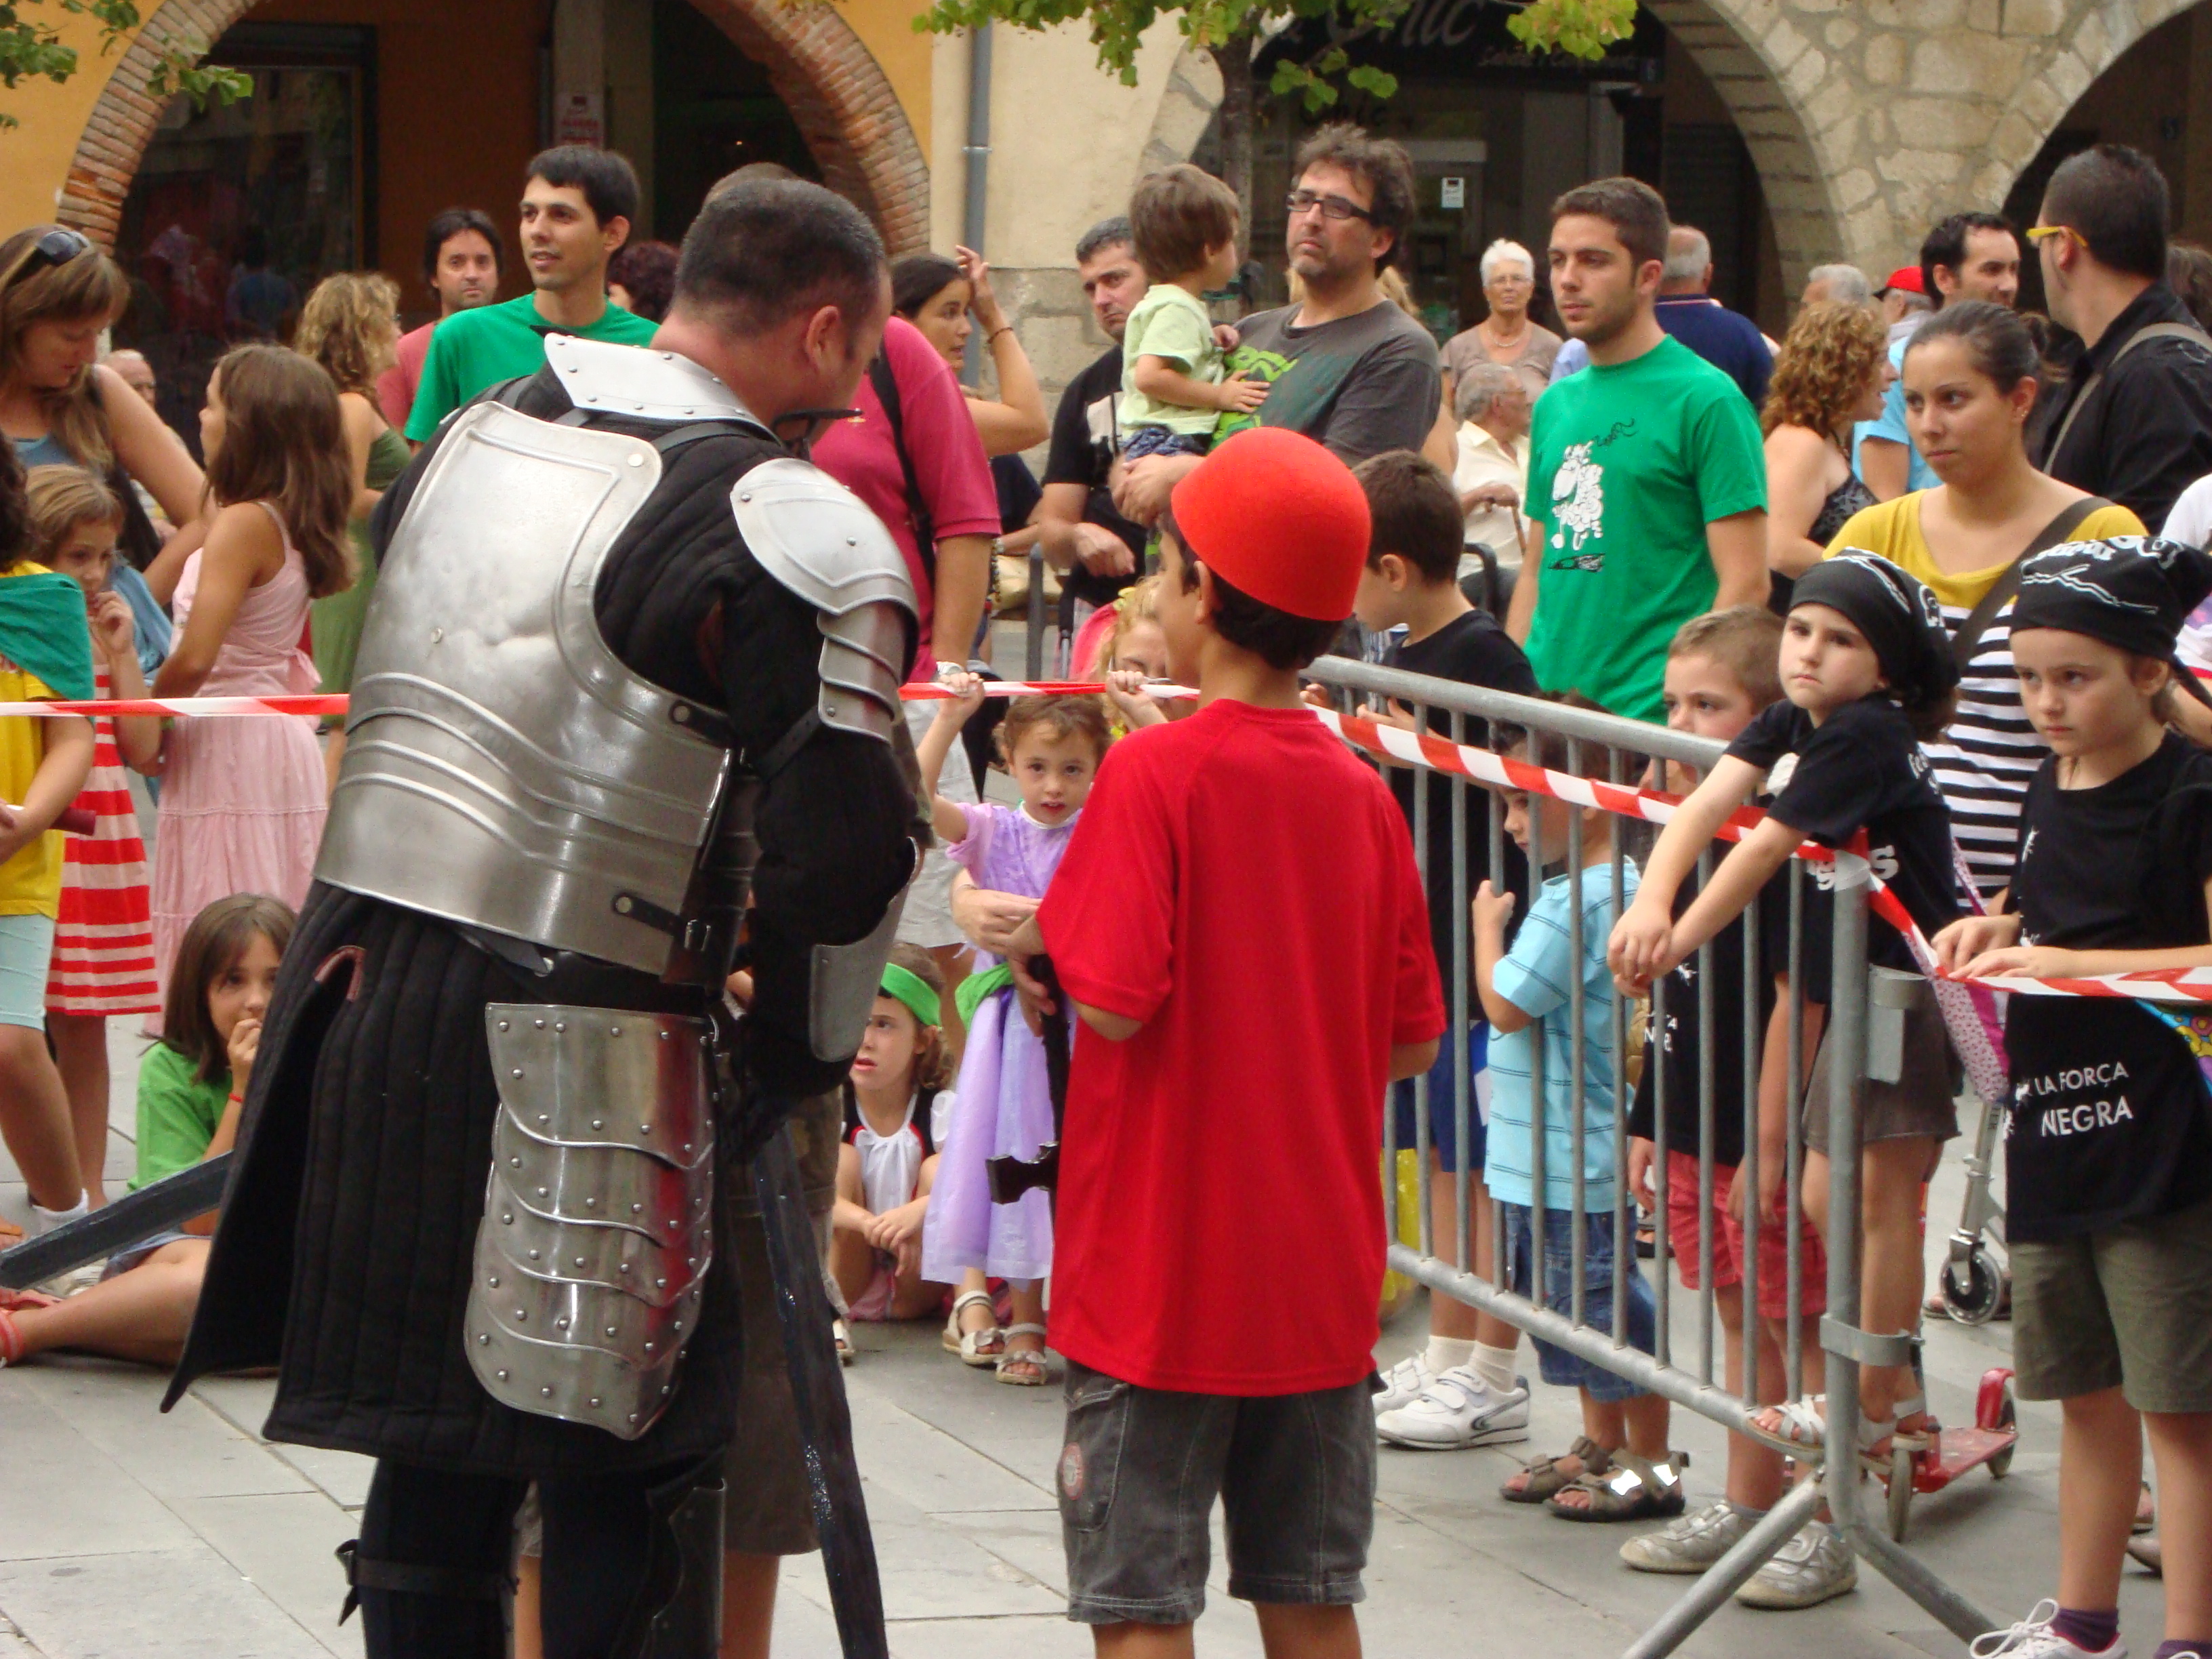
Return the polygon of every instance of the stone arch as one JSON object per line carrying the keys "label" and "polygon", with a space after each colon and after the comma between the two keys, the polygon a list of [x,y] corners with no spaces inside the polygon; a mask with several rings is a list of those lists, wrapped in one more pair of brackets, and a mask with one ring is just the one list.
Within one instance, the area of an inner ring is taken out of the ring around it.
{"label": "stone arch", "polygon": [[[879,65],[841,15],[827,3],[790,9],[775,0],[693,0],[693,3],[767,70],[830,184],[871,214],[894,255],[927,248],[929,217],[927,166],[912,126]],[[198,55],[252,10],[255,0],[161,0],[112,70],[76,145],[58,205],[58,218],[112,247],[130,187],[166,105],[146,89],[163,56],[172,51]]]}

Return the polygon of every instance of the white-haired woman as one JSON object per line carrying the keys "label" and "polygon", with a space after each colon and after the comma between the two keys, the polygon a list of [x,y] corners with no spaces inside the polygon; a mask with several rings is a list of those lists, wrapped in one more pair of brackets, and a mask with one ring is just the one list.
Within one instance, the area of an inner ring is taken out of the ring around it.
{"label": "white-haired woman", "polygon": [[1534,258],[1524,246],[1503,238],[1492,241],[1480,257],[1480,273],[1489,313],[1483,320],[1450,339],[1443,349],[1446,405],[1449,408],[1453,386],[1467,368],[1486,361],[1514,370],[1522,382],[1532,404],[1547,386],[1553,363],[1563,343],[1559,336],[1533,322],[1528,313],[1536,290]]}

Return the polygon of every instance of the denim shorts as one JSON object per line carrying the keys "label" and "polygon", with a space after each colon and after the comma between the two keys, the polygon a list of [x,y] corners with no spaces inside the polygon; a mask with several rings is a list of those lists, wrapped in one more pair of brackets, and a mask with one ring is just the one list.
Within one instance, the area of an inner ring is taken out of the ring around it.
{"label": "denim shorts", "polygon": [[1211,434],[1180,434],[1157,424],[1137,427],[1124,441],[1121,455],[1125,460],[1133,460],[1153,455],[1205,455],[1212,447]]}
{"label": "denim shorts", "polygon": [[40,915],[0,915],[0,1023],[44,1031],[46,1025],[46,991],[56,927],[54,918]]}
{"label": "denim shorts", "polygon": [[1066,1431],[1056,1480],[1068,1569],[1068,1618],[1087,1625],[1194,1623],[1203,1612],[1210,1558],[1209,1518],[1217,1495],[1224,1504],[1230,1595],[1267,1604],[1348,1605],[1364,1599],[1362,1576],[1372,1534],[1376,1458],[1370,1378],[1341,1388],[1264,1398],[1212,1395],[1144,1389],[1069,1361],[1066,1384]]}
{"label": "denim shorts", "polygon": [[[1613,1329],[1613,1217],[1609,1210],[1585,1217],[1583,1324],[1608,1336]],[[1542,1380],[1550,1385],[1583,1389],[1597,1402],[1613,1402],[1638,1397],[1646,1391],[1622,1376],[1540,1339],[1534,1339]],[[1542,1304],[1564,1316],[1572,1309],[1571,1212],[1549,1208],[1545,1212],[1545,1284]],[[1531,1211],[1526,1206],[1508,1202],[1498,1205],[1503,1214],[1509,1288],[1523,1297],[1530,1296]],[[1655,1350],[1656,1306],[1650,1288],[1632,1261],[1626,1275],[1628,1302],[1626,1322],[1630,1346],[1648,1354]]]}
{"label": "denim shorts", "polygon": [[[1443,1170],[1456,1172],[1459,1169],[1453,1079],[1462,1045],[1450,1041],[1449,1031],[1427,1077],[1431,1144]],[[1486,1151],[1486,1105],[1489,1091],[1486,1021],[1474,1021],[1468,1029],[1468,1127],[1473,1169],[1479,1173],[1484,1166]],[[1395,1147],[1401,1152],[1416,1148],[1415,1079],[1405,1079],[1392,1084]]]}

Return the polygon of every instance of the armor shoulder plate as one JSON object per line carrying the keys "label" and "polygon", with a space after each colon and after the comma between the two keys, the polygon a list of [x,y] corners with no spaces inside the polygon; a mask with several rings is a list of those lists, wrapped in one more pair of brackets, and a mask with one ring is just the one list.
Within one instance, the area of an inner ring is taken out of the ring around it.
{"label": "armor shoulder plate", "polygon": [[546,340],[546,356],[574,407],[591,414],[605,413],[635,420],[668,422],[740,420],[757,427],[764,435],[773,436],[767,426],[746,409],[726,384],[700,364],[674,353],[555,334]]}
{"label": "armor shoulder plate", "polygon": [[810,462],[776,458],[746,472],[732,488],[732,511],[747,546],[775,581],[817,608],[822,635],[820,719],[828,726],[888,741],[892,725],[902,718],[899,689],[909,663],[908,643],[919,610],[903,554],[879,519],[850,490]]}

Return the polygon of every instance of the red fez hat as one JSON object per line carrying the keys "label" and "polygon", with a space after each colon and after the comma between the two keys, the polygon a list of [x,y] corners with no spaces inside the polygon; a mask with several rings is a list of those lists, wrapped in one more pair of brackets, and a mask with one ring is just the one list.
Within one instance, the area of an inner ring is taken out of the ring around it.
{"label": "red fez hat", "polygon": [[1336,622],[1348,617],[1371,540],[1371,518],[1364,489],[1344,463],[1319,443],[1286,428],[1249,428],[1224,441],[1172,492],[1172,511],[1185,550],[1238,590],[1263,603],[1297,617]]}
{"label": "red fez hat", "polygon": [[1892,272],[1882,286],[1882,290],[1900,289],[1916,294],[1924,294],[1924,285],[1922,271],[1918,266],[1900,267]]}

